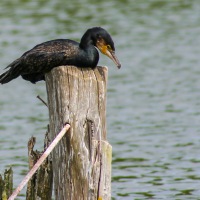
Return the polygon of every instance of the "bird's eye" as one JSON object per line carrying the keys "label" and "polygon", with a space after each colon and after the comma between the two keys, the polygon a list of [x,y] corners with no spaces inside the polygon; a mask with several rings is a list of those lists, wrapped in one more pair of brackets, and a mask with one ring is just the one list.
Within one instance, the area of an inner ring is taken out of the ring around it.
{"label": "bird's eye", "polygon": [[111,46],[109,45],[107,45],[107,49],[111,49]]}

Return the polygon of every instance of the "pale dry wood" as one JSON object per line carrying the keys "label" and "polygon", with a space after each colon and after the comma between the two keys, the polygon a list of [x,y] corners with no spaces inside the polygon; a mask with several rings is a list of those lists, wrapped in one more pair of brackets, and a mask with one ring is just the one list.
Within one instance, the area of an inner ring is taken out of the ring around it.
{"label": "pale dry wood", "polygon": [[71,66],[60,66],[62,67],[55,68],[45,76],[46,81],[50,122],[50,134],[52,139],[55,135],[55,134],[65,123],[69,123],[71,125],[70,132],[62,140],[53,153],[54,191],[56,200],[66,199],[89,200],[98,199],[109,200],[111,197],[111,155],[112,149],[108,142],[106,142],[106,95],[107,73],[107,67],[98,67],[94,70],[87,68],[88,69],[78,68]]}

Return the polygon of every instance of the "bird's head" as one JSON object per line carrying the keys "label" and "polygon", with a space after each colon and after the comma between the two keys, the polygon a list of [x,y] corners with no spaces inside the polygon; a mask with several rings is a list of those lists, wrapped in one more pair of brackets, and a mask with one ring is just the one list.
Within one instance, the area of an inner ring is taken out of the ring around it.
{"label": "bird's head", "polygon": [[102,53],[109,57],[117,66],[119,69],[121,66],[121,65],[118,59],[115,54],[115,50],[114,43],[109,33],[104,29],[100,27],[95,27],[87,30],[85,35],[91,39],[91,43],[98,48],[101,52]]}
{"label": "bird's head", "polygon": [[97,27],[96,30],[95,39],[94,37],[95,44],[94,44],[101,52],[102,53],[109,57],[117,66],[119,69],[121,66],[121,65],[118,59],[115,54],[115,50],[114,43],[109,33],[105,30],[99,27]]}

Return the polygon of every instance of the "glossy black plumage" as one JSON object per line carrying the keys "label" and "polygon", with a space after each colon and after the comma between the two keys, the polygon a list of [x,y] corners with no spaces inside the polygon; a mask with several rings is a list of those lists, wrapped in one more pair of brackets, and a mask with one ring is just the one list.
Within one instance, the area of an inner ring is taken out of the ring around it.
{"label": "glossy black plumage", "polygon": [[103,53],[112,59],[118,66],[120,69],[120,64],[114,54],[115,47],[111,37],[105,30],[99,27],[93,27],[95,28],[88,29],[81,39],[80,43],[67,39],[59,39],[45,42],[36,46],[30,50],[26,52],[19,58],[13,62],[8,66],[9,70],[4,73],[0,76],[0,83],[3,84],[8,82],[16,78],[21,75],[23,79],[36,83],[37,81],[44,80],[44,74],[51,70],[52,68],[63,65],[73,65],[79,67],[87,67],[96,68],[99,58],[99,54],[95,46]]}

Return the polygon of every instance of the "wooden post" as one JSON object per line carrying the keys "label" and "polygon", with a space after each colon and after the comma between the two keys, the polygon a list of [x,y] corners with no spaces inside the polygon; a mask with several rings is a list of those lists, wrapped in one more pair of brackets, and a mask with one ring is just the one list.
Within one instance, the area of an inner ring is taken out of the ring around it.
{"label": "wooden post", "polygon": [[4,177],[3,179],[1,174],[0,177],[0,199],[3,200],[7,200],[10,195],[12,194],[13,184],[13,171],[11,167],[7,170],[6,169],[4,173]]}
{"label": "wooden post", "polygon": [[[51,158],[47,157],[45,160],[37,171],[33,176],[29,182],[28,182],[26,194],[26,199],[29,200],[35,200],[39,199],[46,200],[50,200],[52,196],[53,177],[52,164]],[[31,138],[28,143],[29,166],[30,171],[31,170],[40,157],[43,153],[43,152],[35,151],[33,149],[36,141],[36,137],[31,137]],[[48,137],[49,132],[47,131],[46,136],[45,134],[44,147],[45,145],[44,151],[45,151],[49,144],[50,143]]]}
{"label": "wooden post", "polygon": [[[29,151],[29,156],[32,157],[33,155],[33,160],[31,157],[29,160],[29,164],[31,165],[33,164],[35,159],[40,156],[40,157],[31,169],[18,186],[9,198],[8,200],[14,200],[26,184],[29,180],[30,181],[27,189],[27,199],[32,199],[30,200],[38,199],[42,199],[46,200],[47,199],[51,199],[52,189],[52,166],[50,161],[49,163],[46,159],[58,143],[63,137],[67,132],[70,127],[71,126],[67,123],[53,140],[52,142],[46,149],[42,154],[41,156],[37,153],[39,152],[34,152],[33,149],[35,142],[35,138],[31,137],[33,138],[29,141],[29,147],[28,145]],[[48,145],[48,140],[47,143]]]}
{"label": "wooden post", "polygon": [[107,73],[107,67],[98,67],[94,70],[90,69],[79,68],[71,66],[61,66],[54,69],[45,75],[46,81],[50,122],[50,136],[52,140],[66,122],[71,125],[69,133],[65,135],[59,144],[55,148],[53,152],[53,163],[54,191],[56,200],[65,199],[76,200],[94,200],[98,199],[109,200],[111,199],[111,170],[112,148],[106,140],[106,95]]}

